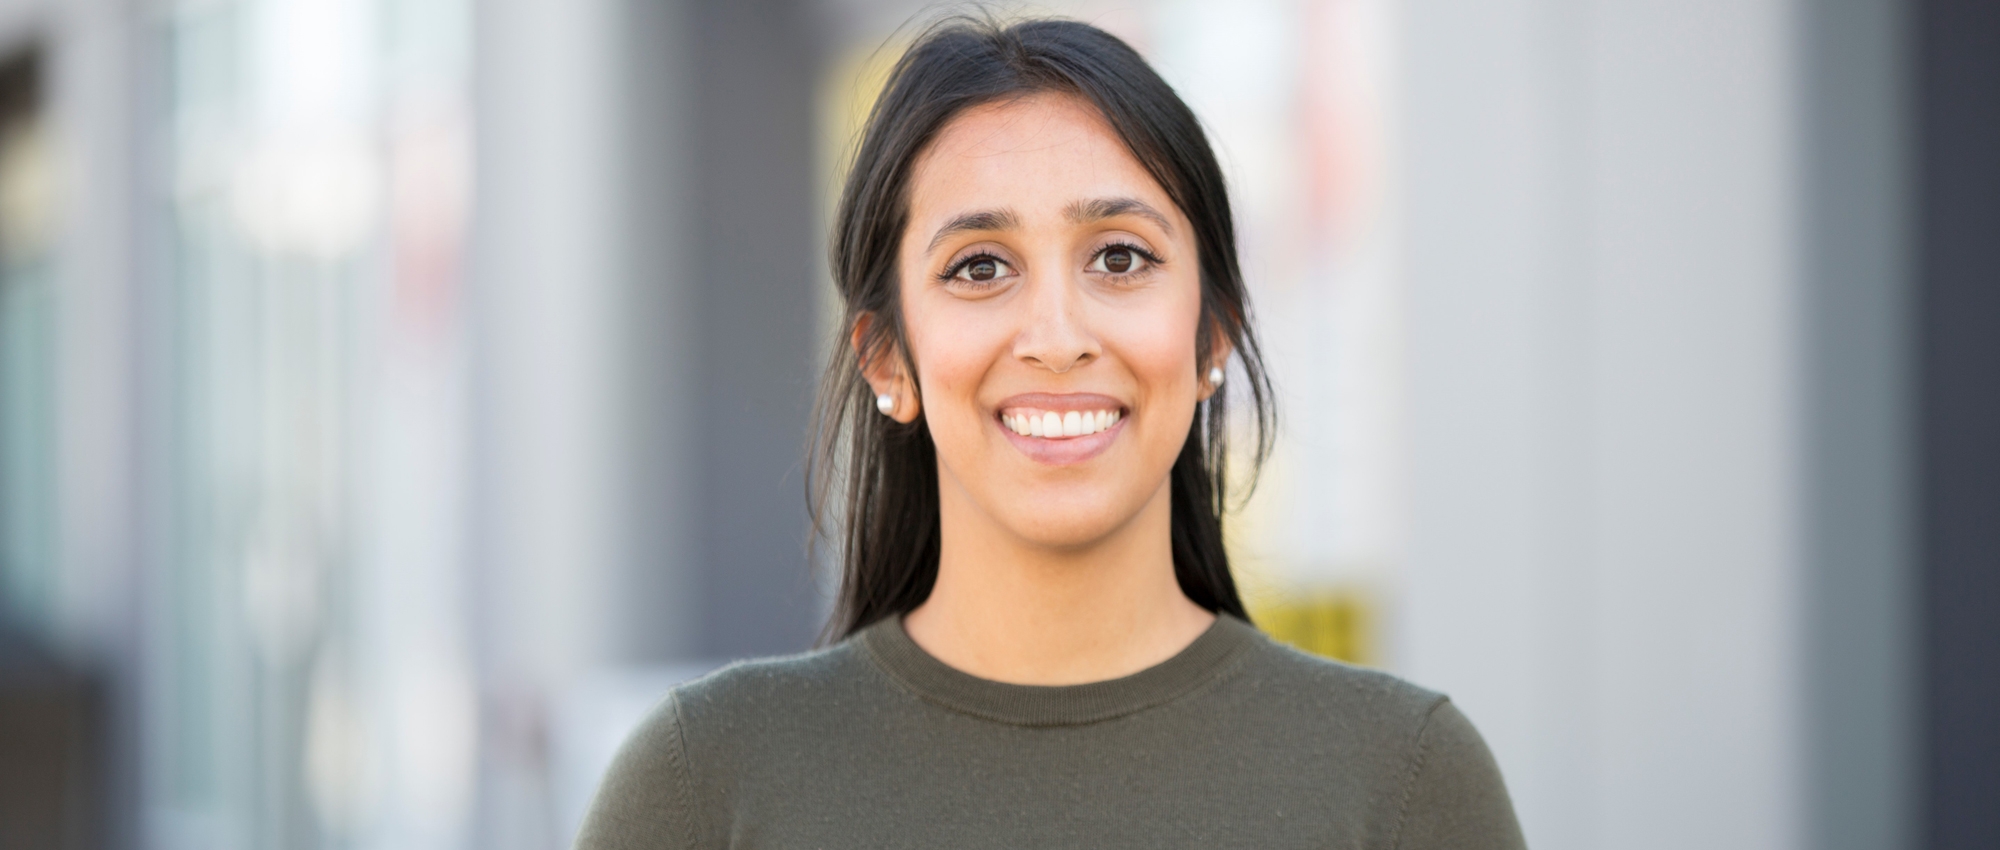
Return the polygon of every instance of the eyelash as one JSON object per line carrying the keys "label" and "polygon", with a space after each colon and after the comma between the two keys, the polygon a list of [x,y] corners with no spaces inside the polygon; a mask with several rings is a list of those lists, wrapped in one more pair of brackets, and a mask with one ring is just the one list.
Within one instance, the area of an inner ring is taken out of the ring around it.
{"label": "eyelash", "polygon": [[1130,242],[1119,241],[1106,244],[1091,254],[1091,262],[1095,263],[1110,251],[1120,249],[1128,251],[1144,260],[1147,266],[1136,271],[1118,272],[1103,272],[1115,278],[1126,278],[1151,271],[1164,262],[1156,254]]}
{"label": "eyelash", "polygon": [[[981,260],[989,260],[1011,268],[1011,264],[989,252],[979,252],[964,257],[950,265],[938,275],[938,281],[943,282],[952,281],[963,269],[972,264]],[[963,284],[982,285],[991,285],[993,281],[967,281],[959,281]]]}
{"label": "eyelash", "polygon": [[[1106,253],[1115,249],[1127,250],[1141,258],[1147,263],[1147,267],[1136,272],[1104,272],[1114,277],[1122,278],[1145,272],[1164,263],[1157,254],[1132,243],[1120,241],[1101,246],[1090,256],[1093,264]],[[977,252],[955,261],[937,275],[939,282],[948,282],[956,278],[960,271],[975,262],[987,260],[1011,267],[1011,263],[988,252]],[[990,284],[992,281],[961,281],[961,283]]]}

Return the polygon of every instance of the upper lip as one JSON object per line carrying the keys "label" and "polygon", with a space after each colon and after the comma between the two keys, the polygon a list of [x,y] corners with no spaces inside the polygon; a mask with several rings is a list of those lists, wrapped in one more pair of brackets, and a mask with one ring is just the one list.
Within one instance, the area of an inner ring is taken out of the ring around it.
{"label": "upper lip", "polygon": [[1121,411],[1126,408],[1120,401],[1112,397],[1093,393],[1070,393],[1062,394],[1040,393],[1024,393],[1008,397],[998,405],[999,410],[1025,408],[1058,413],[1107,410]]}

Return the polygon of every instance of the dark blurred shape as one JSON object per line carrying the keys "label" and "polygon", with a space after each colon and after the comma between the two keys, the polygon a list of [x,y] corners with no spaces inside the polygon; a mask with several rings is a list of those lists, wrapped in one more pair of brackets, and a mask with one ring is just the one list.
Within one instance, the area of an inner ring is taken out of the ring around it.
{"label": "dark blurred shape", "polygon": [[812,191],[812,95],[819,63],[803,4],[789,0],[699,3],[695,30],[701,53],[696,144],[701,168],[694,178],[699,220],[694,252],[703,389],[697,427],[704,505],[695,563],[703,578],[702,652],[711,658],[798,651],[808,646],[818,626],[806,567],[800,455],[817,351],[815,198]]}
{"label": "dark blurred shape", "polygon": [[[800,464],[819,351],[818,300],[822,277],[813,164],[813,102],[821,51],[806,4],[795,0],[701,1],[668,15],[665,7],[636,4],[631,20],[641,116],[634,148],[657,160],[677,142],[691,155],[671,165],[679,184],[640,192],[641,208],[667,202],[683,205],[683,254],[674,274],[646,277],[635,328],[651,375],[645,419],[670,442],[641,450],[678,456],[648,465],[651,509],[678,512],[678,531],[640,519],[641,552],[682,552],[692,627],[675,636],[653,636],[659,647],[639,654],[648,658],[734,658],[801,651],[810,645],[824,616],[807,563],[804,491]],[[656,210],[642,210],[636,249],[642,256],[673,236],[672,223]],[[667,590],[646,591],[641,577],[630,618],[671,630],[676,624],[656,612]],[[684,540],[656,540],[659,534],[683,534]]]}
{"label": "dark blurred shape", "polygon": [[698,313],[705,415],[696,420],[706,501],[696,561],[705,581],[701,651],[710,658],[797,651],[808,646],[819,625],[806,568],[800,457],[817,353],[815,290],[818,284],[812,167],[812,95],[818,72],[818,50],[801,3],[784,0],[700,3],[695,31],[701,47],[696,146],[702,167],[695,177],[700,218],[695,253]]}
{"label": "dark blurred shape", "polygon": [[71,850],[103,846],[105,706],[99,681],[68,666],[30,633],[47,633],[53,569],[44,518],[48,517],[47,466],[47,331],[35,323],[44,316],[33,311],[48,282],[38,275],[47,250],[49,217],[38,149],[44,80],[39,49],[14,49],[0,64],[0,334],[21,336],[0,341],[0,486],[0,624],[0,849]]}
{"label": "dark blurred shape", "polygon": [[2000,631],[2000,5],[1984,0],[1928,0],[1918,5],[1919,187],[1921,491],[1926,674],[1925,761],[1927,847],[1941,850],[2000,847]]}
{"label": "dark blurred shape", "polygon": [[41,647],[0,623],[0,850],[80,850],[104,846],[97,826],[103,822],[103,705],[100,687],[92,678],[65,667]]}

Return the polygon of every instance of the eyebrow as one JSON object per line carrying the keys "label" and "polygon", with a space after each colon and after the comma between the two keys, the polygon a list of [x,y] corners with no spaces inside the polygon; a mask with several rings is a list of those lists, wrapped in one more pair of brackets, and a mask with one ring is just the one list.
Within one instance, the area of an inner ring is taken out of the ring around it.
{"label": "eyebrow", "polygon": [[937,231],[926,250],[927,253],[933,250],[948,237],[959,233],[977,231],[993,231],[1014,229],[1019,226],[1019,219],[1012,211],[1003,209],[968,212],[957,216],[948,221]]}
{"label": "eyebrow", "polygon": [[1135,198],[1119,197],[1080,201],[1070,204],[1064,212],[1073,223],[1087,224],[1123,215],[1135,215],[1151,220],[1169,234],[1173,233],[1173,227],[1167,218],[1153,207]]}
{"label": "eyebrow", "polygon": [[[1065,216],[1074,224],[1088,224],[1123,215],[1136,215],[1154,222],[1169,234],[1173,233],[1172,223],[1164,215],[1150,205],[1135,198],[1115,197],[1073,202],[1065,208]],[[935,233],[925,252],[933,251],[950,236],[967,232],[1012,230],[1020,226],[1019,218],[1013,211],[1005,209],[966,212],[949,220]]]}

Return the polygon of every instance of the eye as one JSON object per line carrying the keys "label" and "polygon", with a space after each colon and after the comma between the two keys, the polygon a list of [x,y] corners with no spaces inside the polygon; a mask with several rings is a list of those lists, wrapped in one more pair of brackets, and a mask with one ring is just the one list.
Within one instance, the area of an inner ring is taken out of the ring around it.
{"label": "eye", "polygon": [[1009,270],[1007,263],[993,256],[980,254],[962,260],[946,273],[946,277],[959,280],[980,283],[990,282],[1006,275]]}
{"label": "eye", "polygon": [[1117,275],[1124,275],[1143,271],[1158,260],[1141,249],[1129,245],[1114,244],[1099,251],[1088,270]]}

